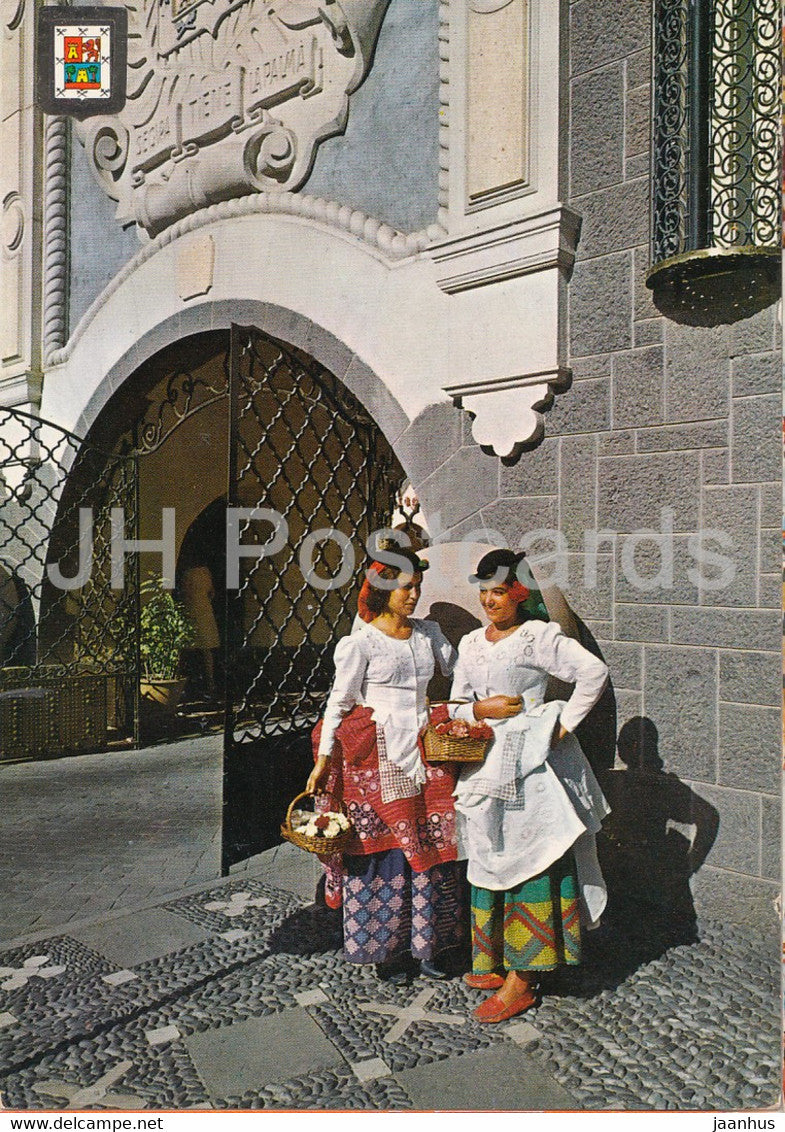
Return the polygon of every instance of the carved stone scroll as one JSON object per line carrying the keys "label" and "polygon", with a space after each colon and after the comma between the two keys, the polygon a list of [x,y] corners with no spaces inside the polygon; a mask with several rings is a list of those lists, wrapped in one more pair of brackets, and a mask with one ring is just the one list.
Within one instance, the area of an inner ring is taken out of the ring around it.
{"label": "carved stone scroll", "polygon": [[134,221],[154,236],[182,217],[221,201],[263,191],[290,191],[302,185],[310,170],[318,143],[345,128],[349,96],[365,76],[389,0],[144,0],[129,12],[129,91],[125,108],[118,116],[93,118],[76,128],[96,176],[108,195],[118,202],[117,219],[124,223]]}

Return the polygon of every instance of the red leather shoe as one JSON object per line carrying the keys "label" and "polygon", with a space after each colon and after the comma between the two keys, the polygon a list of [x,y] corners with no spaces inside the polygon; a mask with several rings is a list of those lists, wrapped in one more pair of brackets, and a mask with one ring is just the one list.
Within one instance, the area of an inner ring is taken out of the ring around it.
{"label": "red leather shoe", "polygon": [[527,987],[525,991],[509,1004],[505,1004],[498,994],[493,995],[478,1006],[473,1013],[475,1018],[482,1023],[499,1023],[524,1012],[539,1002],[539,995],[533,988]]}
{"label": "red leather shoe", "polygon": [[505,980],[503,976],[495,972],[479,973],[480,974],[470,973],[464,974],[463,980],[466,985],[473,989],[496,989],[502,986]]}

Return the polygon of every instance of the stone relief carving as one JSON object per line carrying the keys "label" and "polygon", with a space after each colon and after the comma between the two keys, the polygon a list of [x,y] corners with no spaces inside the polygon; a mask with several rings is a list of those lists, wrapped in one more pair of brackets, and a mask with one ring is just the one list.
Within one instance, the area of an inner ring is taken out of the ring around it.
{"label": "stone relief carving", "polygon": [[20,195],[16,192],[11,192],[4,199],[2,205],[2,244],[4,252],[9,258],[17,252],[21,244],[25,228],[25,218],[24,207]]}
{"label": "stone relief carving", "polygon": [[292,191],[306,181],[319,141],[344,129],[348,113],[348,97],[364,79],[389,0],[141,0],[139,7],[129,7],[129,91],[125,108],[118,116],[93,118],[75,127],[101,186],[118,203],[117,218],[122,223],[136,222],[153,236],[178,219],[214,203],[262,191]]}
{"label": "stone relief carving", "polygon": [[4,25],[8,31],[15,31],[19,26],[23,18],[25,7],[25,0],[2,0],[2,17]]}
{"label": "stone relief carving", "polygon": [[490,14],[507,7],[513,0],[469,0],[469,6],[472,11],[481,14]]}

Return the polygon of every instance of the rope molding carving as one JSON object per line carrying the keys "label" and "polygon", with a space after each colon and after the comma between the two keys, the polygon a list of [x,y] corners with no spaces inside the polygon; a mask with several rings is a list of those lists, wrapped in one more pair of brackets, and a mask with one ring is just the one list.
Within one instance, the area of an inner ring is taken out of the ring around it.
{"label": "rope molding carving", "polygon": [[47,118],[45,130],[44,259],[43,308],[43,351],[48,362],[52,354],[62,348],[66,341],[68,273],[68,126],[65,116]]}
{"label": "rope molding carving", "polygon": [[445,231],[438,223],[410,234],[403,233],[357,209],[307,194],[284,192],[277,193],[263,192],[257,194],[215,204],[184,217],[167,228],[129,260],[85,312],[67,343],[46,354],[46,365],[56,366],[65,362],[97,312],[123,283],[144,263],[162,249],[180,237],[217,221],[256,214],[290,215],[318,222],[326,227],[344,231],[366,243],[393,262],[424,252],[433,241],[443,238]]}

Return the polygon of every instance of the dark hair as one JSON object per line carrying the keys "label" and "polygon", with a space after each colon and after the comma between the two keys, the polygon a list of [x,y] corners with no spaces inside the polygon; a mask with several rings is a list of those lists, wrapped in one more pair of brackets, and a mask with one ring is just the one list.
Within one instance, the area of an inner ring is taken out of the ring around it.
{"label": "dark hair", "polygon": [[469,581],[473,583],[480,583],[492,579],[497,580],[497,574],[502,570],[506,571],[505,575],[498,581],[511,586],[514,582],[522,580],[519,576],[518,568],[526,556],[524,552],[513,552],[512,550],[498,549],[489,552],[480,559],[474,575],[470,576]]}
{"label": "dark hair", "polygon": [[372,573],[369,579],[369,591],[366,596],[365,602],[370,612],[377,616],[386,610],[391,592],[390,588],[375,586],[374,581],[374,573],[379,578],[388,581],[394,580],[406,573],[423,575],[429,564],[420,558],[415,550],[408,548],[390,547],[396,554],[410,562],[411,570],[403,570],[391,565],[385,565],[380,571]]}

